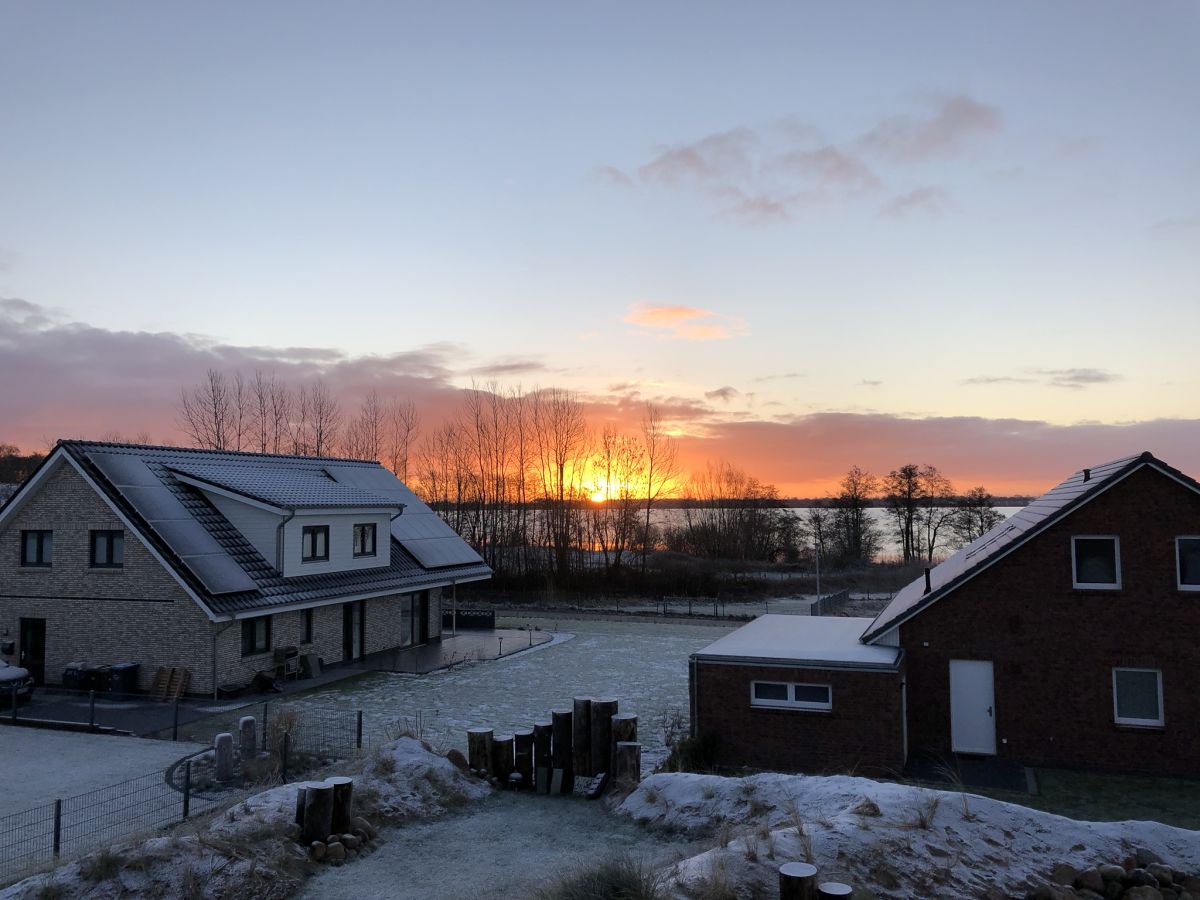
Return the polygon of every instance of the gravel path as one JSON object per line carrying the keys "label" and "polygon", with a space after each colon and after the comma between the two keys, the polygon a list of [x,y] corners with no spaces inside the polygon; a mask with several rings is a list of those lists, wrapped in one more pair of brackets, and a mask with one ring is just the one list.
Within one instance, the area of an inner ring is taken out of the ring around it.
{"label": "gravel path", "polygon": [[401,900],[458,900],[462,898],[526,898],[577,866],[609,859],[627,852],[659,867],[709,849],[713,843],[659,835],[612,813],[604,802],[576,798],[500,793],[462,814],[384,831],[385,842],[376,852],[345,867],[327,870],[307,883],[302,897],[324,900],[386,898]]}

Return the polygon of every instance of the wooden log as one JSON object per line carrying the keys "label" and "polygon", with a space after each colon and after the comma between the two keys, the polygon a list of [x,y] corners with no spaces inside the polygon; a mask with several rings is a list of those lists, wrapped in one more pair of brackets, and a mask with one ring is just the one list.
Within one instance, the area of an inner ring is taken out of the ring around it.
{"label": "wooden log", "polygon": [[297,791],[295,807],[295,824],[302,827],[304,819],[304,810],[306,789],[311,782],[301,782],[297,784]]}
{"label": "wooden log", "polygon": [[809,863],[791,862],[781,866],[779,870],[779,894],[780,900],[817,900],[817,868]]}
{"label": "wooden log", "polygon": [[818,900],[837,900],[837,898],[843,898],[852,896],[853,890],[852,886],[844,883],[836,882],[825,882],[818,885],[817,892]]}
{"label": "wooden log", "polygon": [[244,716],[239,719],[239,747],[241,759],[254,759],[257,755],[258,747],[256,737],[256,721],[254,716]]}
{"label": "wooden log", "polygon": [[611,773],[612,739],[612,717],[618,713],[618,701],[611,699],[593,699],[591,707],[591,755],[593,774]]}
{"label": "wooden log", "polygon": [[623,741],[616,744],[613,755],[612,779],[618,790],[630,790],[636,787],[641,779],[641,744],[636,742],[627,742]]}
{"label": "wooden log", "polygon": [[613,747],[622,742],[638,742],[638,718],[636,714],[628,713],[621,713],[613,716],[611,721]]}
{"label": "wooden log", "polygon": [[325,841],[332,832],[332,825],[334,798],[334,786],[326,782],[310,782],[306,785],[303,821],[301,828],[301,843],[306,845],[318,840]]}
{"label": "wooden log", "polygon": [[234,768],[233,737],[231,733],[222,733],[215,736],[214,744],[216,779],[221,782],[232,781]]}
{"label": "wooden log", "polygon": [[491,771],[493,776],[499,779],[501,786],[507,785],[509,776],[514,770],[514,736],[510,734],[494,736],[492,746],[492,762]]}
{"label": "wooden log", "polygon": [[475,728],[467,731],[468,744],[468,764],[470,769],[487,773],[491,772],[493,729]]}
{"label": "wooden log", "polygon": [[573,698],[573,722],[572,737],[573,745],[572,766],[575,776],[589,776],[595,774],[592,766],[591,755],[591,739],[590,735],[591,721],[591,698]]}
{"label": "wooden log", "polygon": [[536,789],[538,793],[543,794],[549,793],[552,764],[552,739],[553,727],[550,722],[539,722],[534,725],[533,731],[534,741],[534,762]]}
{"label": "wooden log", "polygon": [[533,747],[534,733],[530,728],[514,732],[514,764],[516,772],[521,775],[521,786],[524,790],[534,787],[534,768],[533,763],[534,751]]}
{"label": "wooden log", "polygon": [[572,741],[573,728],[572,723],[573,711],[569,709],[552,710],[552,780],[558,784],[558,790],[551,792],[569,794],[573,791],[573,764]]}
{"label": "wooden log", "polygon": [[353,819],[353,782],[351,778],[338,776],[326,779],[326,783],[333,786],[333,803],[331,833],[342,834],[351,831]]}

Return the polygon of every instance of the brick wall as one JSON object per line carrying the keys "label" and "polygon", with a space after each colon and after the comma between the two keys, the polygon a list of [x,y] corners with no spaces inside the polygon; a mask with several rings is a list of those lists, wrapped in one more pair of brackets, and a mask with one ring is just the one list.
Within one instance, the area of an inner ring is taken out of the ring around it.
{"label": "brick wall", "polygon": [[[907,653],[910,747],[950,751],[949,661],[956,658],[993,660],[998,755],[1023,763],[1166,773],[1200,774],[1200,744],[1195,739],[1195,723],[1200,720],[1200,593],[1179,591],[1176,585],[1175,536],[1200,534],[1200,496],[1156,471],[1145,467],[1067,517],[901,627],[901,643]],[[1113,723],[1112,667],[1161,668],[1165,725],[1159,729],[1134,728]],[[1122,588],[1116,591],[1078,590],[1072,588],[1071,536],[1083,534],[1119,535]]]}
{"label": "brick wall", "polygon": [[[854,771],[865,774],[897,773],[903,766],[901,673],[746,666],[697,662],[691,682],[694,729],[701,735],[715,734],[720,765],[820,773]],[[751,707],[751,684],[754,680],[831,684],[832,710],[820,711]]]}

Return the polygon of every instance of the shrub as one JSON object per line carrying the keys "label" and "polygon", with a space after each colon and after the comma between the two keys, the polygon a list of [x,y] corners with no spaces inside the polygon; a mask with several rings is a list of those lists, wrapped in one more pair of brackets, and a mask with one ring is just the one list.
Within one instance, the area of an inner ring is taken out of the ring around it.
{"label": "shrub", "polygon": [[665,877],[642,861],[626,855],[576,872],[566,876],[550,887],[540,890],[535,896],[540,900],[666,900]]}
{"label": "shrub", "polygon": [[110,879],[116,876],[124,863],[124,859],[122,855],[108,848],[105,848],[81,860],[79,868],[80,875],[85,881],[98,882]]}
{"label": "shrub", "polygon": [[669,755],[662,767],[664,771],[707,773],[715,770],[718,746],[717,736],[710,733],[697,736],[682,737],[673,744]]}

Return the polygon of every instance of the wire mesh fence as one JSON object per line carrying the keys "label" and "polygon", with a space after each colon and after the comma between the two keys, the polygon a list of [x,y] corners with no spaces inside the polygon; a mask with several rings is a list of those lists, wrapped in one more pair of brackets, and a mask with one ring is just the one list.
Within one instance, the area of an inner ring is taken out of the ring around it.
{"label": "wire mesh fence", "polygon": [[[293,781],[336,762],[354,757],[368,745],[361,710],[328,708],[296,704],[269,703],[252,707],[262,714],[244,733],[238,726],[251,707],[239,707],[240,717],[207,722],[205,743],[213,744],[215,735],[228,731],[234,738],[229,770],[224,772],[215,749],[191,753],[163,769],[0,818],[0,886],[59,857],[80,854],[136,835],[175,826],[210,810],[282,782]],[[239,740],[253,731],[252,744]]]}

